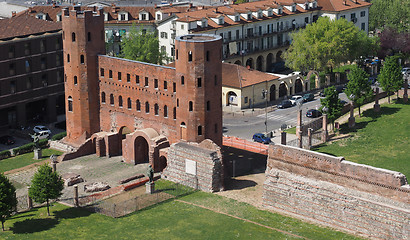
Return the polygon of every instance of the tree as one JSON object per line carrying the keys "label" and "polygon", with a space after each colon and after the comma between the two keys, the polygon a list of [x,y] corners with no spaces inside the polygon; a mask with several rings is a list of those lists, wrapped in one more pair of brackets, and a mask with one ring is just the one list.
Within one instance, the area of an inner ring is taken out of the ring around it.
{"label": "tree", "polygon": [[305,29],[300,30],[291,34],[292,42],[289,48],[284,54],[287,66],[293,69],[305,72],[312,69],[323,71],[324,70],[329,71],[343,63],[357,59],[359,56],[372,54],[377,48],[377,38],[368,37],[366,33],[360,30],[352,23],[343,18],[336,20],[331,20],[326,17],[320,17],[317,22],[307,25]]}
{"label": "tree", "polygon": [[372,5],[369,11],[369,30],[383,29],[387,27],[393,28],[399,32],[408,32],[410,23],[410,1],[396,0],[371,0]]}
{"label": "tree", "polygon": [[360,106],[364,104],[366,100],[370,99],[372,97],[373,93],[371,86],[371,84],[368,79],[369,75],[363,70],[357,67],[352,69],[348,75],[349,83],[348,81],[347,86],[345,92],[349,99],[355,103],[355,105],[357,105],[359,109],[359,116],[361,116]]}
{"label": "tree", "polygon": [[328,117],[329,121],[331,121],[333,129],[334,129],[334,122],[341,114],[341,110],[343,106],[343,105],[340,101],[338,94],[335,87],[333,86],[324,89],[325,98],[320,99],[322,107],[321,106],[321,111],[326,113]]}
{"label": "tree", "polygon": [[162,64],[166,61],[170,61],[166,54],[165,50],[159,48],[159,40],[157,36],[154,32],[147,32],[141,27],[137,28],[134,23],[130,29],[130,31],[127,36],[122,37],[121,42],[121,56],[128,59],[134,60],[156,64]]}
{"label": "tree", "polygon": [[0,173],[0,219],[2,223],[2,231],[4,231],[4,223],[7,217],[9,217],[15,208],[16,208],[17,204],[16,193],[15,195],[16,190],[15,188],[10,182],[6,176],[2,173]]}
{"label": "tree", "polygon": [[397,54],[403,54],[405,59],[410,55],[410,32],[404,32],[398,33],[395,29],[388,27],[387,27],[379,34],[380,44],[380,50],[378,54],[379,57],[384,58],[385,56]]}
{"label": "tree", "polygon": [[388,101],[390,104],[390,94],[393,92],[397,91],[402,87],[403,83],[403,76],[402,76],[400,64],[398,62],[398,58],[400,58],[397,55],[393,56],[387,57],[378,77],[378,81],[384,91],[388,92]]}
{"label": "tree", "polygon": [[33,177],[31,186],[29,190],[29,195],[35,202],[42,203],[47,202],[47,212],[50,217],[49,206],[49,199],[55,199],[62,195],[62,191],[64,187],[64,183],[58,173],[54,172],[51,167],[45,164],[38,168],[38,170]]}

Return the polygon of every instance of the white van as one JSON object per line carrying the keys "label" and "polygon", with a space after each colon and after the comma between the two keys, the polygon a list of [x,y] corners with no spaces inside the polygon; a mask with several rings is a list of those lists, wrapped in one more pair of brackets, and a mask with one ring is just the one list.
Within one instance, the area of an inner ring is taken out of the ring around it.
{"label": "white van", "polygon": [[34,135],[38,137],[40,139],[38,140],[44,139],[48,139],[50,137],[50,133],[47,131],[41,131],[34,134]]}

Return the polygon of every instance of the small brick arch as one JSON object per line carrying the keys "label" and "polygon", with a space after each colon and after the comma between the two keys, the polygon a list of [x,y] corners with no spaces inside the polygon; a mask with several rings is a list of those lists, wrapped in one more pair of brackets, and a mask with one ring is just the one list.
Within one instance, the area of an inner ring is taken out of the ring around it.
{"label": "small brick arch", "polygon": [[310,82],[310,78],[313,73],[316,77],[315,78],[315,88],[320,88],[319,73],[316,71],[312,70],[310,71],[309,71],[306,77],[306,81],[309,82]]}

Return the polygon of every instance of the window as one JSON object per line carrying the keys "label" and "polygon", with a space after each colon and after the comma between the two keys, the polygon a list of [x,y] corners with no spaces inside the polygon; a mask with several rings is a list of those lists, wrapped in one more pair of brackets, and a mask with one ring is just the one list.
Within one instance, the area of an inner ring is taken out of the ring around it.
{"label": "window", "polygon": [[191,101],[189,101],[189,110],[190,112],[193,111],[193,102]]}
{"label": "window", "polygon": [[41,40],[40,43],[40,52],[45,52],[46,50],[46,41],[45,40]]}
{"label": "window", "polygon": [[154,112],[155,116],[158,116],[159,114],[159,105],[156,103],[154,106]]}
{"label": "window", "polygon": [[164,107],[164,117],[167,118],[168,116],[168,109],[166,104]]}
{"label": "window", "polygon": [[25,51],[25,55],[27,55],[31,54],[31,44],[29,43],[25,43],[24,46]]}
{"label": "window", "polygon": [[177,97],[177,107],[179,107],[179,99]]}
{"label": "window", "polygon": [[248,103],[248,98],[247,95],[244,99],[244,103]]}
{"label": "window", "polygon": [[90,43],[91,39],[91,33],[89,31],[87,35],[87,39]]}
{"label": "window", "polygon": [[173,110],[173,119],[176,120],[176,107],[174,107]]}
{"label": "window", "polygon": [[16,92],[16,85],[15,81],[10,81],[10,93],[12,94]]}
{"label": "window", "polygon": [[118,80],[121,81],[122,80],[122,76],[121,72],[118,72]]}
{"label": "window", "polygon": [[81,55],[80,58],[80,63],[83,64],[84,64],[84,55]]}
{"label": "window", "polygon": [[56,79],[58,83],[63,81],[62,80],[63,71],[58,71],[56,72],[57,76],[57,79]]}
{"label": "window", "polygon": [[26,72],[30,72],[31,70],[31,64],[29,60],[26,60],[25,63],[25,68]]}
{"label": "window", "polygon": [[217,76],[215,74],[214,79],[214,85],[217,86],[218,84]]}
{"label": "window", "polygon": [[345,18],[345,15],[341,15],[340,18]]}
{"label": "window", "polygon": [[365,17],[366,16],[366,12],[365,11],[361,11],[360,15],[361,17]]}
{"label": "window", "polygon": [[113,107],[114,103],[114,98],[113,94],[110,94],[110,105],[112,105]]}
{"label": "window", "polygon": [[122,96],[119,96],[118,100],[119,102],[119,107],[121,107],[122,109],[123,105],[123,100]]}
{"label": "window", "polygon": [[168,38],[167,32],[161,32],[160,34],[161,38],[165,39],[169,39]]}
{"label": "window", "polygon": [[184,29],[184,25],[182,23],[181,28],[182,29]]}
{"label": "window", "polygon": [[366,24],[365,23],[361,23],[361,30],[365,31],[366,29]]}
{"label": "window", "polygon": [[184,85],[184,76],[181,76],[181,85]]}
{"label": "window", "polygon": [[145,85],[143,86],[148,87],[149,86],[149,82],[148,77],[145,77]]}
{"label": "window", "polygon": [[209,111],[210,111],[210,101],[207,101],[206,106],[206,110]]}
{"label": "window", "polygon": [[9,66],[9,75],[15,75],[16,73],[15,68],[15,64],[13,63],[12,62]]}
{"label": "window", "polygon": [[104,77],[104,68],[100,68],[100,76],[103,77]]}
{"label": "window", "polygon": [[154,88],[157,89],[158,89],[158,79],[154,79]]}
{"label": "window", "polygon": [[176,93],[176,83],[174,81],[173,86],[173,93]]}
{"label": "window", "polygon": [[136,109],[137,111],[141,111],[141,104],[139,98],[136,102]]}
{"label": "window", "polygon": [[77,85],[78,83],[78,81],[77,76],[74,76],[74,85]]}
{"label": "window", "polygon": [[127,74],[127,81],[129,84],[130,80],[130,74]]}
{"label": "window", "polygon": [[106,102],[106,97],[105,92],[102,92],[101,95],[101,101],[104,105]]}
{"label": "window", "polygon": [[113,79],[112,78],[113,76],[112,71],[113,70],[109,70],[109,78]]}
{"label": "window", "polygon": [[15,56],[15,46],[9,46],[9,58],[14,58]]}
{"label": "window", "polygon": [[76,41],[76,37],[74,31],[72,34],[72,42],[75,42]]}
{"label": "window", "polygon": [[145,104],[145,112],[148,113],[149,113],[149,105],[148,100]]}
{"label": "window", "polygon": [[191,62],[192,60],[192,53],[190,50],[188,53],[188,61]]}
{"label": "window", "polygon": [[69,64],[70,60],[70,54],[67,54],[67,61]]}
{"label": "window", "polygon": [[119,20],[121,21],[125,21],[126,19],[126,14],[124,13],[119,15]]}
{"label": "window", "polygon": [[146,14],[141,14],[141,19],[139,20],[146,20]]}
{"label": "window", "polygon": [[68,99],[68,111],[71,112],[73,111],[73,101],[71,96],[69,96]]}
{"label": "window", "polygon": [[202,87],[202,79],[201,78],[197,78],[197,87],[200,88]]}
{"label": "window", "polygon": [[176,58],[178,61],[178,49],[176,49]]}
{"label": "window", "polygon": [[56,66],[60,66],[61,64],[61,59],[60,61],[61,58],[59,54],[56,54]]}
{"label": "window", "polygon": [[[206,61],[209,61],[210,52],[208,51],[206,51]],[[230,32],[229,31],[229,33],[230,33]]]}
{"label": "window", "polygon": [[48,75],[47,74],[43,74],[42,77],[42,86],[46,87],[47,85],[48,87]]}
{"label": "window", "polygon": [[138,84],[139,85],[140,84],[139,75],[136,75],[135,80],[137,85]]}
{"label": "window", "polygon": [[354,22],[356,18],[355,13],[351,13],[351,21],[353,21]]}
{"label": "window", "polygon": [[33,87],[33,78],[31,77],[29,77],[27,82],[26,83],[26,89],[32,89]]}
{"label": "window", "polygon": [[227,37],[229,41],[232,39],[232,35],[231,31],[228,31],[228,36]]}
{"label": "window", "polygon": [[305,17],[305,23],[309,23],[309,17]]}
{"label": "window", "polygon": [[58,15],[56,15],[57,21],[62,21],[62,15],[60,14]]}
{"label": "window", "polygon": [[239,30],[236,30],[236,39],[239,39],[239,32],[240,34]]}
{"label": "window", "polygon": [[46,59],[47,58],[43,57],[41,59],[41,69],[46,69],[47,65]]}
{"label": "window", "polygon": [[127,101],[127,107],[130,111],[132,108],[132,102],[130,98],[128,98]]}
{"label": "window", "polygon": [[201,136],[202,134],[202,126],[198,126],[198,136]]}
{"label": "window", "polygon": [[168,91],[167,90],[167,81],[164,81],[164,90]]}

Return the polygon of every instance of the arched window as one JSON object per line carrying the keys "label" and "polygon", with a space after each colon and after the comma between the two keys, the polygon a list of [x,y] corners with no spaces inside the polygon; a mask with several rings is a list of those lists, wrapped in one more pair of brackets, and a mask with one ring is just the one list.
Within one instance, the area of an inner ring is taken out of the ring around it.
{"label": "arched window", "polygon": [[168,116],[168,109],[166,104],[164,107],[164,117],[167,118]]}
{"label": "arched window", "polygon": [[198,136],[201,136],[202,134],[202,126],[198,126]]}
{"label": "arched window", "polygon": [[73,101],[71,96],[69,96],[68,99],[68,111],[71,112],[73,111]]}
{"label": "arched window", "polygon": [[148,113],[149,113],[149,105],[148,100],[145,104],[145,112]]}
{"label": "arched window", "polygon": [[136,107],[137,111],[141,111],[141,104],[139,98],[136,102]]}
{"label": "arched window", "polygon": [[104,103],[106,102],[106,99],[105,92],[102,92],[101,95],[101,102]]}
{"label": "arched window", "polygon": [[127,105],[128,109],[132,109],[132,103],[130,98],[128,98],[127,101]]}
{"label": "arched window", "polygon": [[209,111],[210,111],[210,101],[207,101],[206,106],[206,110]]}
{"label": "arched window", "polygon": [[159,114],[159,105],[156,103],[154,106],[154,112],[157,117]]}
{"label": "arched window", "polygon": [[114,105],[114,98],[113,94],[110,94],[110,104],[113,105]]}
{"label": "arched window", "polygon": [[78,83],[77,76],[74,76],[74,85],[77,85]]}
{"label": "arched window", "polygon": [[193,111],[193,102],[191,101],[189,101],[189,111]]}
{"label": "arched window", "polygon": [[76,41],[76,37],[74,31],[72,34],[72,42],[75,42]]}
{"label": "arched window", "polygon": [[70,60],[70,54],[67,54],[67,61],[69,64]]}
{"label": "arched window", "polygon": [[190,50],[188,53],[188,61],[191,62],[193,57],[192,58],[192,53]]}
{"label": "arched window", "polygon": [[184,76],[181,76],[181,85],[184,85]]}
{"label": "arched window", "polygon": [[85,59],[84,61],[84,55],[81,55],[80,58],[80,63],[83,64],[84,64]]}
{"label": "arched window", "polygon": [[173,119],[176,120],[176,107],[174,107],[173,110]]}
{"label": "arched window", "polygon": [[119,96],[118,100],[119,102],[119,107],[123,107],[123,100],[122,96]]}

